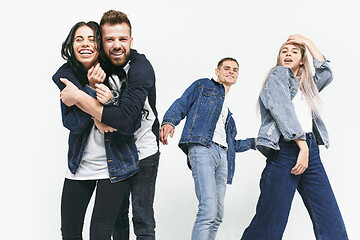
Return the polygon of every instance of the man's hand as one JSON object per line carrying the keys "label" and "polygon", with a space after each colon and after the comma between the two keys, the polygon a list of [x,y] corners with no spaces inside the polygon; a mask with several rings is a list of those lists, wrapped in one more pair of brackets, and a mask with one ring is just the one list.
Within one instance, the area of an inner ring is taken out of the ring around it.
{"label": "man's hand", "polygon": [[67,106],[70,107],[76,104],[77,102],[77,97],[79,93],[80,90],[71,82],[68,79],[64,78],[60,78],[60,81],[65,84],[66,87],[60,92],[60,98],[63,103]]}
{"label": "man's hand", "polygon": [[170,133],[170,137],[172,138],[174,133],[174,127],[170,124],[165,124],[161,126],[159,134],[160,140],[163,144],[163,145],[167,145],[168,143],[167,138]]}
{"label": "man's hand", "polygon": [[95,119],[94,118],[94,122],[98,130],[102,133],[107,132],[105,133],[109,132],[113,132],[118,130],[106,125]]}
{"label": "man's hand", "polygon": [[89,83],[90,86],[94,88],[96,83],[103,83],[105,79],[106,75],[102,68],[100,67],[100,63],[99,63],[94,66],[91,67],[88,71],[87,76]]}
{"label": "man's hand", "polygon": [[95,84],[96,89],[96,93],[97,99],[98,101],[104,104],[111,100],[113,97],[113,95],[110,90],[106,85],[102,84]]}

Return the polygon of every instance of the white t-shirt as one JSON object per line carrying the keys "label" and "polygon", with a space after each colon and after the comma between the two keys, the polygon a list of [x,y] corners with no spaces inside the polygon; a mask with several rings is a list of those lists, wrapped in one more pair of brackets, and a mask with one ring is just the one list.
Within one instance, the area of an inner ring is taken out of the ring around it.
{"label": "white t-shirt", "polygon": [[220,115],[215,128],[214,135],[212,141],[225,147],[227,147],[226,134],[225,125],[228,114],[228,108],[225,103],[225,101],[224,101]]}
{"label": "white t-shirt", "polygon": [[[74,180],[86,180],[105,179],[109,177],[105,147],[104,135],[95,129],[95,125],[94,125],[89,135],[85,150],[78,169],[75,175],[71,173],[69,169],[67,169],[66,178]],[[156,137],[152,131],[152,127],[156,119],[156,117],[149,103],[148,98],[146,98],[143,109],[148,113],[144,114],[141,119],[141,126],[134,134],[135,143],[138,152],[139,160],[143,159],[157,153],[158,149]],[[117,75],[113,75],[109,80],[110,85],[114,88],[120,89],[121,83],[119,78]],[[128,62],[124,69],[127,74],[130,66]]]}
{"label": "white t-shirt", "polygon": [[71,173],[69,169],[67,169],[66,178],[74,180],[90,180],[105,179],[109,178],[105,147],[104,135],[97,130],[94,125],[88,137],[87,143],[79,166],[75,175]]}
{"label": "white t-shirt", "polygon": [[[147,97],[144,104],[143,109],[147,112],[141,116],[141,126],[134,134],[135,144],[137,148],[139,159],[140,160],[155,154],[158,152],[158,147],[155,134],[152,131],[152,127],[156,119],[156,117],[149,103],[148,97]],[[123,68],[127,75],[130,67],[129,61],[126,66]]]}
{"label": "white t-shirt", "polygon": [[295,96],[292,101],[294,106],[297,117],[304,132],[312,132],[312,113],[308,103],[302,91],[299,90]]}

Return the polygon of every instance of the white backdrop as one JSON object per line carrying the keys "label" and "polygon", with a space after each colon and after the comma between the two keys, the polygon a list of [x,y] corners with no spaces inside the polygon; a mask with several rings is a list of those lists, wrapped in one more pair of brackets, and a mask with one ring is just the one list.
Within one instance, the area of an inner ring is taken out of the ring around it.
{"label": "white backdrop", "polygon": [[[61,44],[74,24],[79,21],[100,20],[102,13],[110,9],[120,10],[128,14],[133,26],[134,48],[148,57],[156,71],[158,96],[157,105],[160,120],[171,103],[195,80],[202,77],[214,77],[214,70],[219,59],[229,55],[239,60],[240,68],[238,83],[231,90],[228,96],[228,103],[237,124],[239,138],[256,136],[259,125],[259,117],[256,112],[257,95],[267,72],[275,64],[277,51],[289,34],[298,33],[310,38],[330,60],[335,77],[334,82],[322,93],[325,119],[332,140],[329,151],[321,147],[321,154],[345,221],[350,239],[360,239],[358,170],[360,166],[356,148],[360,146],[359,119],[360,115],[358,95],[360,85],[358,72],[360,50],[358,42],[360,38],[358,6],[355,0],[327,1],[306,0],[300,1],[264,0],[240,1],[105,1],[32,1],[18,0],[1,7],[0,17],[2,28],[1,39],[1,123],[2,129],[1,158],[0,239],[34,239],[38,240],[61,239],[59,206],[66,161],[68,131],[62,126],[58,90],[50,78],[63,62],[60,55]],[[197,206],[191,174],[186,165],[186,157],[177,146],[183,124],[179,125],[169,146],[161,146],[161,156],[157,184],[155,207],[157,226],[157,240],[189,240]],[[217,240],[238,240],[254,214],[259,191],[258,182],[266,160],[259,152],[249,151],[237,155],[236,171],[233,184],[227,190],[224,221],[220,228]],[[298,194],[296,194],[284,239],[295,240],[314,239],[311,222]],[[85,240],[88,235],[89,220],[87,217],[84,230]]]}

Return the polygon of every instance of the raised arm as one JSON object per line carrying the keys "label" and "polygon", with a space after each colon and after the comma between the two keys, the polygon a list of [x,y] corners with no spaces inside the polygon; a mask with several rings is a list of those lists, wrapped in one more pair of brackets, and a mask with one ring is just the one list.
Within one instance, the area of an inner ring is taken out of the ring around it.
{"label": "raised arm", "polygon": [[324,61],[325,59],[323,55],[320,51],[311,40],[299,34],[293,34],[288,37],[287,43],[293,43],[306,46],[306,47],[314,59],[318,60],[319,61]]}
{"label": "raised arm", "polygon": [[[75,133],[80,133],[86,129],[91,120],[91,116],[76,106],[68,106],[61,101],[62,120],[64,127]],[[60,90],[64,90],[65,86],[60,80],[61,76],[68,77],[73,79],[73,85],[79,88],[82,88],[81,84],[77,80],[70,67],[68,64],[64,64],[64,65],[60,67],[56,73],[54,74],[52,78],[54,82]]]}
{"label": "raised arm", "polygon": [[129,132],[129,129],[136,130],[136,126],[141,119],[141,111],[148,96],[150,91],[155,91],[155,74],[150,62],[146,59],[137,59],[130,62],[130,68],[127,75],[128,79],[128,84],[119,99],[118,104],[114,105],[108,105],[104,106],[101,116],[101,122],[113,127],[122,132]]}
{"label": "raised arm", "polygon": [[[97,111],[91,112],[86,109],[94,109],[98,108],[98,113],[102,113],[101,106],[95,98],[95,90],[93,90],[94,93],[92,97],[87,94],[91,94],[91,88],[86,85],[84,89],[68,64],[64,64],[53,76],[53,80],[61,91],[61,104],[63,124],[65,127],[74,132],[82,132],[88,125],[91,120],[91,116]],[[104,82],[104,74],[99,65],[94,69],[90,69],[88,75],[89,80],[93,83]],[[95,124],[98,126],[99,130],[106,132],[111,132],[117,130],[102,124],[100,128],[99,127],[100,123],[95,121]],[[77,97],[79,98],[76,102],[73,97]]]}
{"label": "raised arm", "polygon": [[294,35],[290,35],[287,41],[289,43],[294,43],[306,46],[306,47],[310,53],[313,59],[313,65],[315,69],[315,74],[313,78],[316,85],[320,93],[333,79],[332,72],[328,63],[328,59],[327,61],[324,56],[321,52],[311,40],[299,34],[292,34]]}

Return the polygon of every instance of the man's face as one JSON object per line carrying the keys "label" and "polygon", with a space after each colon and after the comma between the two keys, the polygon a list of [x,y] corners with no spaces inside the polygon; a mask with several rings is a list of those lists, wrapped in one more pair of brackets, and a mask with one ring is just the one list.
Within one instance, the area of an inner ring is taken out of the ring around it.
{"label": "man's face", "polygon": [[127,60],[130,53],[130,49],[132,46],[132,42],[133,40],[130,34],[130,30],[129,26],[125,23],[117,24],[112,25],[107,23],[102,26],[102,42],[105,54],[114,66],[124,66]]}
{"label": "man's face", "polygon": [[236,83],[238,77],[238,73],[239,67],[238,69],[238,64],[234,61],[226,60],[228,61],[224,61],[220,67],[215,70],[215,73],[218,77],[218,82],[222,83],[222,84],[230,86]]}

